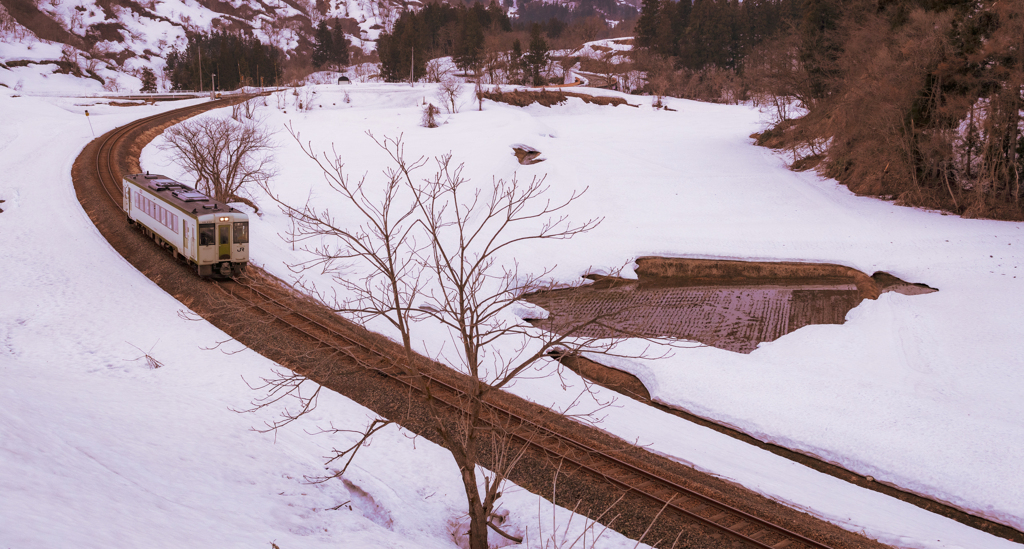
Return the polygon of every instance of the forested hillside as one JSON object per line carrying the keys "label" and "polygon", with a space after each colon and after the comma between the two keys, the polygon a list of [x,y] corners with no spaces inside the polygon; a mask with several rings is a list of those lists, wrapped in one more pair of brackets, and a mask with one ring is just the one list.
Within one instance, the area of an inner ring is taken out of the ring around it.
{"label": "forested hillside", "polygon": [[698,0],[645,0],[636,27],[637,63],[648,72],[648,92],[719,101],[753,100],[774,114],[774,126],[759,137],[762,144],[789,149],[796,168],[815,165],[859,193],[890,197],[908,204],[939,208],[970,216],[1024,219],[1021,201],[1024,148],[1022,115],[1024,76],[1024,2],[945,0]]}
{"label": "forested hillside", "polygon": [[[392,26],[380,36],[377,47],[381,63],[381,76],[388,81],[408,80],[412,69],[416,78],[437,82],[441,76],[430,68],[428,61],[450,56],[458,69],[482,76],[484,82],[495,84],[545,84],[551,81],[544,69],[551,60],[549,50],[576,50],[586,42],[601,38],[628,35],[638,14],[634,7],[611,0],[585,0],[563,4],[539,1],[520,2],[513,10],[494,2],[486,4],[472,0],[468,2],[428,2],[421,9],[403,11]],[[555,71],[554,82],[561,83],[561,75],[580,60],[562,52],[557,59],[564,64],[563,70]]]}

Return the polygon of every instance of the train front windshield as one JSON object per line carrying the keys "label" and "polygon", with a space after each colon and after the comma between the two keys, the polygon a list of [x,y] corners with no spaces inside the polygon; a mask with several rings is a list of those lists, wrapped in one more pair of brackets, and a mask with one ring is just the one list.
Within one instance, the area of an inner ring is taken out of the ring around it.
{"label": "train front windshield", "polygon": [[215,231],[215,224],[201,224],[199,227],[199,246],[211,246],[216,244]]}
{"label": "train front windshield", "polygon": [[249,241],[249,226],[248,222],[235,222],[233,225],[233,240],[234,244],[247,244]]}

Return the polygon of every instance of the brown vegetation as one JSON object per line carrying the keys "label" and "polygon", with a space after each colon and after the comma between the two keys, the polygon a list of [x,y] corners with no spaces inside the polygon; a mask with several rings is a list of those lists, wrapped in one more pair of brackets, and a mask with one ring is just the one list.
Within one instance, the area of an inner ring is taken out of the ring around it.
{"label": "brown vegetation", "polygon": [[595,96],[574,92],[567,92],[560,90],[553,91],[549,90],[531,91],[518,90],[514,91],[502,91],[480,92],[482,98],[515,106],[524,107],[536,103],[548,107],[566,102],[569,97],[581,98],[584,102],[600,105],[609,105],[613,106],[624,105],[635,106],[629,104],[626,100],[620,97],[609,97]]}
{"label": "brown vegetation", "polygon": [[770,117],[769,129],[756,137],[758,144],[784,150],[796,169],[816,168],[860,194],[895,198],[899,204],[946,210],[969,217],[1024,220],[1021,181],[1024,170],[1024,3],[987,0],[976,2],[910,0],[880,3],[867,0],[784,1],[767,3],[692,3],[646,2],[637,27],[636,70],[644,74],[644,91],[657,96],[668,95],[715,102],[751,101]]}

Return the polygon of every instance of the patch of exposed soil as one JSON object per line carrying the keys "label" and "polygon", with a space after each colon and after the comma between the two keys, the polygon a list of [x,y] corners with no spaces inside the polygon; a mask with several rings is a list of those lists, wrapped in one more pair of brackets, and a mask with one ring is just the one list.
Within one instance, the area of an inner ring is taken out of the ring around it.
{"label": "patch of exposed soil", "polygon": [[908,283],[884,272],[869,276],[855,269],[838,265],[798,263],[773,263],[645,257],[637,260],[638,281],[595,276],[595,284],[574,288],[538,292],[526,296],[526,300],[549,311],[548,319],[532,321],[538,326],[558,332],[558,326],[567,323],[575,325],[599,318],[600,322],[591,323],[579,333],[586,337],[645,337],[685,339],[740,353],[750,353],[762,342],[773,341],[802,327],[815,324],[843,324],[848,312],[864,299],[876,299],[882,292],[891,291],[912,295],[936,291],[924,285]]}
{"label": "patch of exposed soil", "polygon": [[515,106],[524,107],[536,103],[548,107],[566,102],[569,97],[577,97],[588,103],[614,106],[621,105],[636,106],[630,104],[625,100],[619,97],[611,97],[595,96],[574,92],[567,92],[559,90],[551,90],[531,91],[515,90],[517,91],[493,92],[483,92],[482,96],[486,99],[509,104]]}

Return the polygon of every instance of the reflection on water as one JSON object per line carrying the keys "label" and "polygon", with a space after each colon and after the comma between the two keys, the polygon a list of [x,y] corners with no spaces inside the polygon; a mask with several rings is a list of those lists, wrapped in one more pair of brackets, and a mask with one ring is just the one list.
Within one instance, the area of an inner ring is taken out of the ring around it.
{"label": "reflection on water", "polygon": [[[618,281],[614,283],[540,292],[525,296],[526,300],[549,311],[550,318],[531,322],[539,327],[561,333],[565,327],[598,319],[577,332],[579,336],[608,338],[631,337],[674,338],[691,340],[735,352],[750,353],[762,342],[772,341],[801,327],[813,324],[842,324],[848,312],[864,298],[858,287],[848,279],[824,279],[768,284],[761,280],[746,284],[714,285],[705,280],[691,286],[681,279],[671,283],[663,279],[658,285],[639,281]],[[935,290],[909,291],[902,287],[916,288],[890,276],[904,286],[893,290],[903,293],[922,293]]]}

